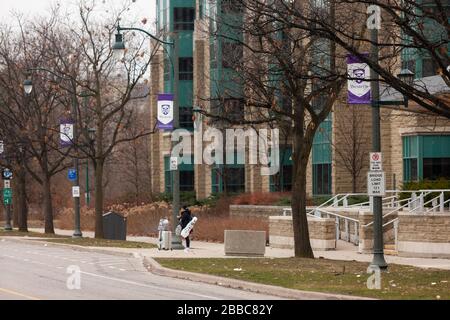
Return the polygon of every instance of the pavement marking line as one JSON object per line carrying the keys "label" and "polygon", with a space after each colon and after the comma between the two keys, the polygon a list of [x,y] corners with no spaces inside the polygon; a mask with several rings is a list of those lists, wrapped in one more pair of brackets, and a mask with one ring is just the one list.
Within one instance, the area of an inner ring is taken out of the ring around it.
{"label": "pavement marking line", "polygon": [[[82,270],[81,274],[113,281],[124,283],[137,286],[142,287],[160,290],[186,295],[186,291],[179,290],[173,289],[169,289],[161,287],[149,285],[144,284],[126,280],[110,277],[100,275],[91,273],[83,272]],[[201,298],[215,300],[217,301],[224,300],[219,298],[205,295],[198,294],[190,292],[189,295],[192,296],[196,296]]]}
{"label": "pavement marking line", "polygon": [[11,295],[19,297],[29,299],[27,300],[32,300],[37,301],[41,300],[41,299],[23,294],[10,290],[2,288],[0,288],[0,292],[6,293]]}

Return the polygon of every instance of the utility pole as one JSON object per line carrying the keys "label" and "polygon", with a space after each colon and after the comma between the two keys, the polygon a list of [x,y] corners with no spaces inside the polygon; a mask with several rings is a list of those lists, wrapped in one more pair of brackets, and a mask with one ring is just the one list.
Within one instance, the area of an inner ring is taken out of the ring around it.
{"label": "utility pole", "polygon": [[[374,238],[374,257],[371,266],[380,268],[385,270],[388,266],[385,260],[384,255],[383,223],[383,214],[382,197],[377,196],[373,200],[374,222],[373,226]],[[379,75],[372,67],[371,71],[372,101],[372,134],[373,152],[381,152],[380,105],[380,96]],[[379,61],[378,34],[378,29],[372,27],[371,32],[371,55],[370,59],[373,61]]]}
{"label": "utility pole", "polygon": [[[73,159],[73,165],[76,172],[76,178],[73,182],[75,188],[80,188],[80,179],[79,162],[77,150],[78,150],[78,107],[77,109],[78,104],[76,92],[76,83],[72,78],[71,83],[73,92],[72,99],[72,116],[74,123],[73,141],[75,156]],[[74,196],[74,231],[73,238],[82,238],[80,215],[80,196]]]}

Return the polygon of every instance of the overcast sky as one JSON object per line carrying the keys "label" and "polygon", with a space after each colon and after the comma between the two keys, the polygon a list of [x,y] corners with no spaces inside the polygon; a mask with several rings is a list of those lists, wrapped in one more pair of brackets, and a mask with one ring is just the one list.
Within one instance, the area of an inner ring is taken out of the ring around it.
{"label": "overcast sky", "polygon": [[[11,19],[11,10],[22,12],[27,16],[45,15],[52,3],[59,2],[63,8],[73,8],[73,3],[78,2],[75,0],[0,0],[0,17],[2,22],[7,22]],[[155,6],[156,0],[137,0],[133,5],[132,13],[130,11],[130,16],[136,17],[139,21],[145,17],[150,21],[149,25],[154,22],[155,16]],[[107,7],[123,3],[125,0],[94,0],[99,3],[105,3]]]}

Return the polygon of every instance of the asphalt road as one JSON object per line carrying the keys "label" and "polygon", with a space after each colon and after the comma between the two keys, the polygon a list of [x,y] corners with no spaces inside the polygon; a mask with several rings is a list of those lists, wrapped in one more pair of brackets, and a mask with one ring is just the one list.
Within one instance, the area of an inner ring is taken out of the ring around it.
{"label": "asphalt road", "polygon": [[275,300],[279,298],[210,285],[156,276],[150,273],[144,268],[141,259],[122,257],[104,254],[77,251],[70,248],[65,248],[16,242],[6,239],[0,239],[0,300]]}

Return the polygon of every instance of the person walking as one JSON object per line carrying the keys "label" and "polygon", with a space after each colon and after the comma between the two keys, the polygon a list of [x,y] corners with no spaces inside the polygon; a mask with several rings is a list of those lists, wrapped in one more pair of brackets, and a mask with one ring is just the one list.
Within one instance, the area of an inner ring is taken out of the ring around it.
{"label": "person walking", "polygon": [[[188,206],[184,206],[183,209],[183,211],[180,217],[180,224],[183,230],[187,227],[192,220],[193,219],[192,214]],[[185,247],[185,251],[187,254],[190,250],[190,245],[191,243],[190,238],[190,234],[189,236],[185,238],[186,245]]]}

